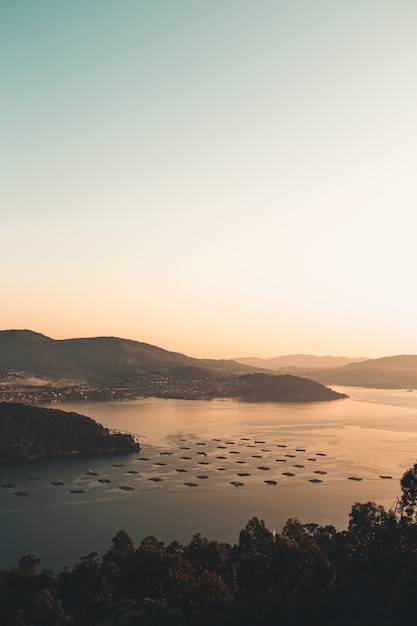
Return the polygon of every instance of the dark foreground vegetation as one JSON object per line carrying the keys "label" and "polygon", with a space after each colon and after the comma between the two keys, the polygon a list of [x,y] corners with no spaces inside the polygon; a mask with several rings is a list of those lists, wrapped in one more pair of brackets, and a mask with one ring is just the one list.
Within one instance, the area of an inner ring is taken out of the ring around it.
{"label": "dark foreground vegetation", "polygon": [[110,454],[136,451],[139,447],[131,435],[119,433],[112,434],[105,428],[90,418],[79,414],[27,405],[20,403],[0,403],[0,462],[18,462],[36,458],[80,454]]}
{"label": "dark foreground vegetation", "polygon": [[60,626],[66,624],[112,626],[265,626],[269,625],[302,626],[392,626],[416,623],[415,592],[417,588],[417,525],[416,521],[417,463],[401,479],[402,496],[398,511],[388,511],[372,502],[353,504],[348,530],[339,533],[333,526],[303,525],[296,519],[289,519],[279,534],[267,529],[263,521],[253,517],[240,533],[238,545],[210,541],[197,533],[185,547],[175,541],[167,545],[149,536],[136,548],[127,532],[122,530],[114,537],[110,549],[101,559],[95,552],[83,557],[71,571],[65,570],[56,576],[52,571],[44,569],[38,573],[39,561],[32,555],[23,557],[15,569],[0,572],[0,623],[15,626],[29,624],[43,626]]}

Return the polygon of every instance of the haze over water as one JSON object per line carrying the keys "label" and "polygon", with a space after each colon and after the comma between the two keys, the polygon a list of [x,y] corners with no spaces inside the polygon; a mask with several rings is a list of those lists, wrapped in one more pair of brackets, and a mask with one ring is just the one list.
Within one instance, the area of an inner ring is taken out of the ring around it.
{"label": "haze over water", "polygon": [[[417,395],[408,392],[365,389],[338,389],[351,395],[350,399],[331,402],[303,404],[250,404],[228,401],[192,401],[147,399],[119,403],[65,404],[59,407],[88,415],[106,426],[141,434],[142,452],[124,457],[108,457],[40,462],[30,466],[0,468],[0,484],[12,483],[29,494],[25,497],[15,497],[10,489],[1,488],[0,513],[4,544],[1,567],[12,567],[23,554],[32,553],[42,558],[42,564],[60,570],[64,565],[73,566],[83,554],[95,551],[101,554],[110,546],[111,538],[122,528],[127,529],[137,543],[149,534],[167,542],[175,539],[187,544],[196,531],[208,537],[232,543],[237,542],[239,531],[253,515],[263,518],[269,528],[279,530],[289,517],[297,516],[303,523],[333,524],[340,530],[347,526],[350,508],[354,502],[373,500],[389,509],[400,492],[399,481],[402,475],[416,460],[417,440]],[[86,475],[90,467],[99,472],[99,476]],[[82,488],[84,493],[70,494],[69,489]],[[112,483],[100,484],[97,478],[108,478]],[[65,486],[52,486],[50,481],[63,481]],[[119,490],[121,485],[135,487],[132,491]],[[265,484],[265,480],[276,480],[276,485]],[[232,486],[233,481],[243,482],[242,486]],[[187,487],[186,482],[193,482],[197,487]],[[353,482],[349,477],[363,478]],[[382,474],[393,479],[380,479]]]}

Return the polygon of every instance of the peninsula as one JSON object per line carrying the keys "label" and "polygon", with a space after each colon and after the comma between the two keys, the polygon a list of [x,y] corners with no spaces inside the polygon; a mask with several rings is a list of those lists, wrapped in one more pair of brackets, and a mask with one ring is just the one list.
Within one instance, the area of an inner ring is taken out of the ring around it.
{"label": "peninsula", "polygon": [[0,463],[24,461],[39,458],[55,457],[69,455],[104,455],[134,452],[139,450],[139,445],[130,434],[112,433],[92,419],[77,413],[45,408],[18,403],[0,403]]}

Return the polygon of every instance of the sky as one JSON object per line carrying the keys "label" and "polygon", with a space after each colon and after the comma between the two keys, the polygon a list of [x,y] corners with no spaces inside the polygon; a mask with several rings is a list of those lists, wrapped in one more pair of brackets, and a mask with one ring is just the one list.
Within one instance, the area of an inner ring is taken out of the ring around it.
{"label": "sky", "polygon": [[115,336],[141,341],[199,358],[268,357],[287,354],[310,354],[374,358],[397,354],[417,354],[417,289],[415,285],[417,216],[417,3],[410,0],[137,0],[0,0],[0,329],[30,329],[53,338]]}

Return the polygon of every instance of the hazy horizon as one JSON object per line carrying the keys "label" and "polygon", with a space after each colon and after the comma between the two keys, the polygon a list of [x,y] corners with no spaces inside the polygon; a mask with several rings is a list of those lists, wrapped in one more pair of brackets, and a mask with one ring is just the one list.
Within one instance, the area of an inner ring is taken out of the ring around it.
{"label": "hazy horizon", "polygon": [[[226,357],[221,357],[228,359],[256,359],[268,361],[281,358],[304,357],[311,357],[319,359],[350,359],[355,360],[364,359],[368,359],[368,357],[347,355],[340,355],[301,353],[292,353],[290,354],[276,354],[263,357],[259,357],[256,355],[238,355]],[[156,344],[149,344],[148,342],[138,339],[134,339],[127,337],[121,337],[113,335],[100,335],[77,337],[63,337],[59,338],[46,335],[32,329],[23,329],[12,328],[8,329],[0,329],[0,332],[28,332],[42,335],[50,339],[54,340],[91,339],[98,339],[115,338],[130,341],[136,341],[140,343],[144,343],[158,348],[165,349],[164,346]],[[399,356],[397,355],[383,355],[386,356]],[[209,357],[200,357],[203,358],[211,358]]]}
{"label": "hazy horizon", "polygon": [[270,358],[280,355],[303,354],[375,358],[417,352],[417,299],[414,293],[416,184],[417,138],[415,64],[417,56],[417,5],[408,2],[284,0],[280,2],[242,0],[157,2],[94,0],[19,2],[4,0],[0,10],[2,172],[0,258],[2,268],[0,329],[30,329],[55,339],[113,336],[140,341],[199,358]]}

